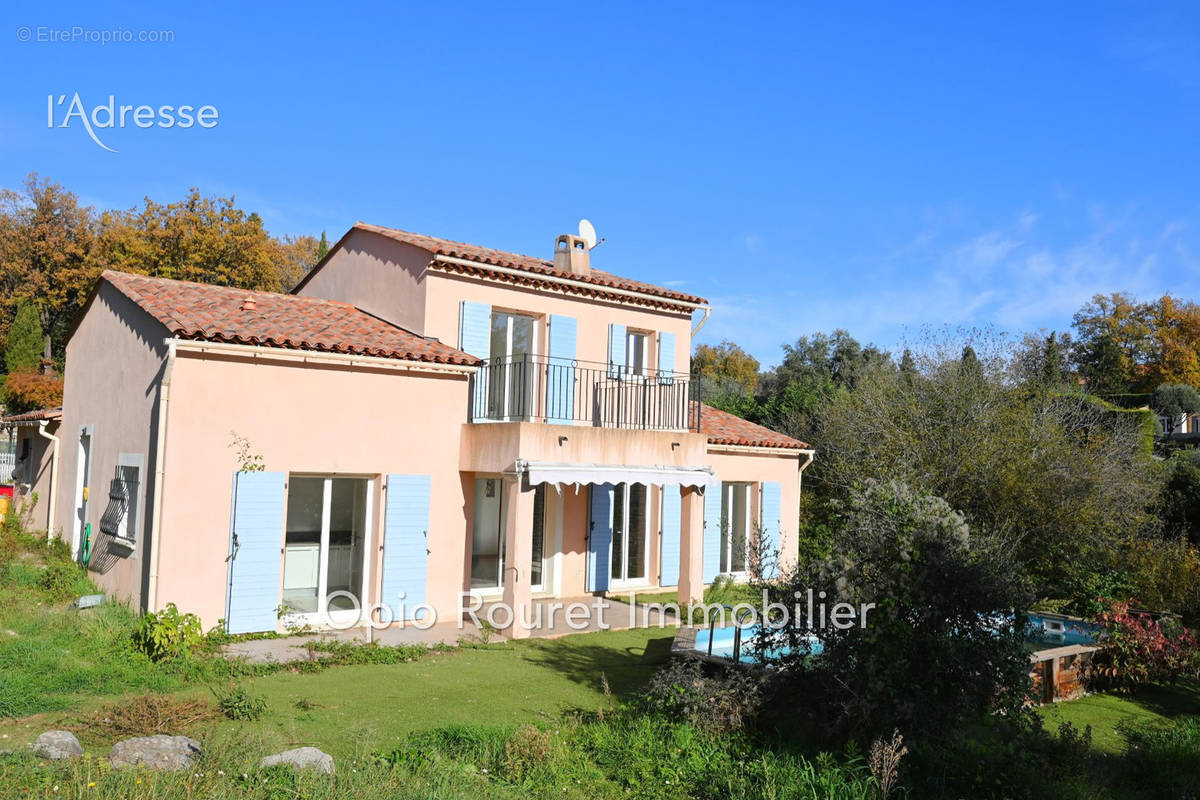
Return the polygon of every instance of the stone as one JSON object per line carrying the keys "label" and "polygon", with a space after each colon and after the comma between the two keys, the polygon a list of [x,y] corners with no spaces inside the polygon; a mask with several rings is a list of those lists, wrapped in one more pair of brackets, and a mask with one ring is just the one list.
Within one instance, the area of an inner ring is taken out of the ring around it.
{"label": "stone", "polygon": [[315,747],[301,747],[265,757],[260,762],[260,768],[283,764],[292,766],[298,769],[312,769],[326,773],[334,773],[334,761],[332,757]]}
{"label": "stone", "polygon": [[83,754],[83,749],[76,736],[69,731],[59,730],[51,730],[40,734],[31,745],[34,754],[42,758],[53,760],[76,758]]}
{"label": "stone", "polygon": [[183,736],[160,735],[127,739],[116,743],[111,750],[109,758],[113,767],[141,765],[151,769],[174,770],[190,768],[202,754],[200,745],[196,740]]}

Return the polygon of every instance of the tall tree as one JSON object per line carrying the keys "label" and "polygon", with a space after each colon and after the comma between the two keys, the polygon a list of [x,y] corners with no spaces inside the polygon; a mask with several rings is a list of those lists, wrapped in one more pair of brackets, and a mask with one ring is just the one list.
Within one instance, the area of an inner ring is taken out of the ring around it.
{"label": "tall tree", "polygon": [[78,197],[58,184],[31,172],[19,190],[0,190],[0,297],[4,306],[0,322],[0,333],[6,335],[18,305],[25,301],[36,307],[44,337],[43,351],[49,350],[50,338],[66,327],[93,282],[94,272],[87,264],[95,235],[95,215],[91,208],[79,204]]}
{"label": "tall tree", "polygon": [[738,384],[748,392],[754,392],[759,378],[759,362],[734,342],[724,341],[715,346],[701,344],[697,346],[691,360],[691,368],[693,374],[715,381],[727,381]]}
{"label": "tall tree", "polygon": [[329,246],[326,235],[326,231],[322,230],[316,252],[316,262],[318,262],[325,257],[329,250]]}
{"label": "tall tree", "polygon": [[38,313],[35,307],[27,301],[21,301],[14,319],[9,329],[6,348],[4,354],[6,371],[10,373],[14,372],[36,370],[39,366],[44,354],[43,334]]}

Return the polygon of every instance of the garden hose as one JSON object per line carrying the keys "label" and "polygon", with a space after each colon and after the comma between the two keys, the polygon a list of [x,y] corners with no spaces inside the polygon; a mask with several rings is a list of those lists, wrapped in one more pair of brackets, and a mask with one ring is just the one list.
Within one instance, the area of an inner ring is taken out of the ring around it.
{"label": "garden hose", "polygon": [[81,554],[81,563],[86,566],[89,564],[92,548],[92,528],[90,523],[86,523],[84,527]]}

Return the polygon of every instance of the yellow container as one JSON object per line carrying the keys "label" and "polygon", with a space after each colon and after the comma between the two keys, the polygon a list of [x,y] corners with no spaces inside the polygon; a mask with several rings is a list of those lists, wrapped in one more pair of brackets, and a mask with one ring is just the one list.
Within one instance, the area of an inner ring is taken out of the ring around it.
{"label": "yellow container", "polygon": [[0,496],[0,519],[5,518],[11,506],[11,498],[4,496]]}

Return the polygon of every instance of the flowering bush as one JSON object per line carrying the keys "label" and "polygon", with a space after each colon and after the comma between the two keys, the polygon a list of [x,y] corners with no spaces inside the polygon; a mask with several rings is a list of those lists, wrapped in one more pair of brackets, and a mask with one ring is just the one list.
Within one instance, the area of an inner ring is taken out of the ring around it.
{"label": "flowering bush", "polygon": [[1097,615],[1097,622],[1104,628],[1103,647],[1093,662],[1092,680],[1110,689],[1129,690],[1141,685],[1155,683],[1172,683],[1180,678],[1200,674],[1200,645],[1194,635],[1173,618],[1157,618],[1151,614],[1131,609],[1130,602],[1110,601],[1106,610]]}

